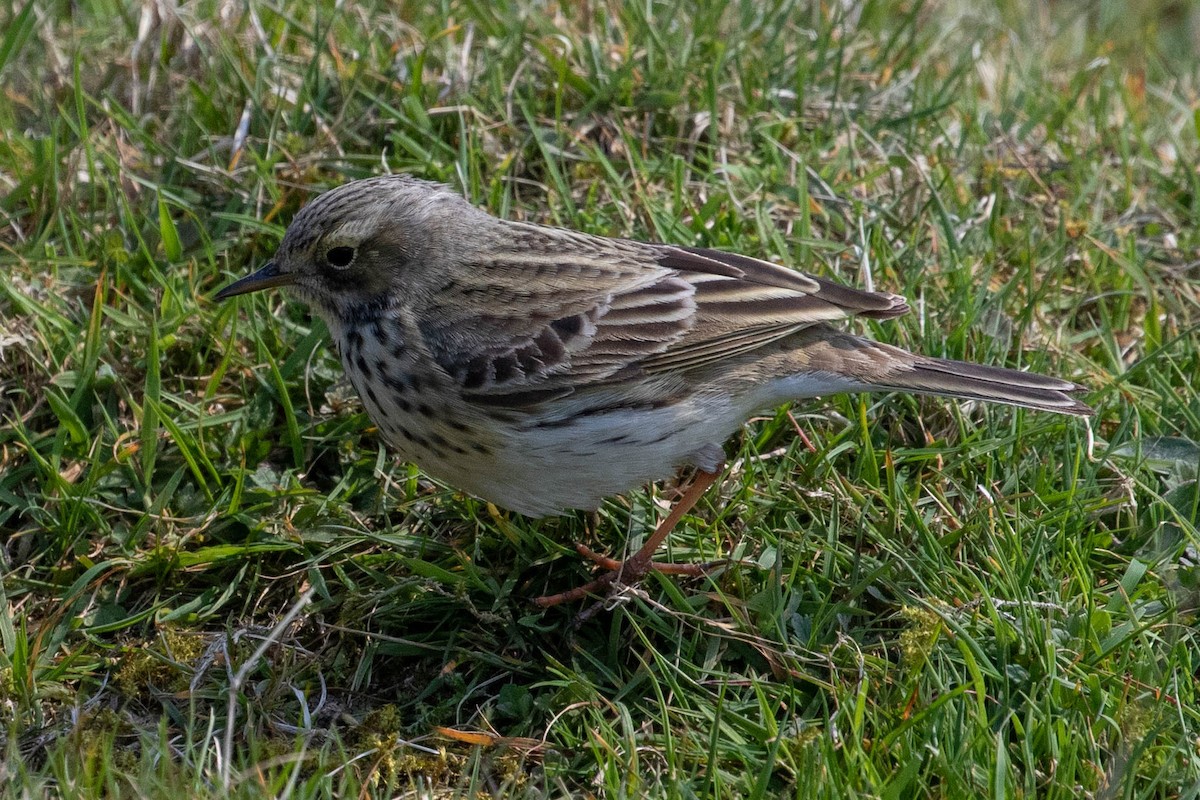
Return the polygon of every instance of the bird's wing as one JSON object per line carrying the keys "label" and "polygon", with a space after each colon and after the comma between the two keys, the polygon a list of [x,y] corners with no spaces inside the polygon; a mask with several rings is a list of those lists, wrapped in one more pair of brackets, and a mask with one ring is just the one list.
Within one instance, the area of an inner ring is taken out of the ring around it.
{"label": "bird's wing", "polygon": [[465,399],[502,408],[526,408],[586,387],[640,375],[678,373],[756,349],[809,325],[859,315],[883,318],[904,314],[908,307],[895,295],[859,291],[760,260],[720,251],[606,239],[567,231],[519,225],[504,252],[490,252],[485,260],[465,264],[471,279],[446,280],[421,314],[423,337],[435,360],[459,385]]}
{"label": "bird's wing", "polygon": [[909,310],[904,299],[896,295],[854,289],[772,263],[732,253],[700,248],[658,246],[657,264],[675,270],[696,288],[693,297],[698,312],[695,326],[664,352],[647,358],[639,366],[648,373],[690,370],[755,349],[816,323],[838,321],[854,316],[884,319],[902,315]]}

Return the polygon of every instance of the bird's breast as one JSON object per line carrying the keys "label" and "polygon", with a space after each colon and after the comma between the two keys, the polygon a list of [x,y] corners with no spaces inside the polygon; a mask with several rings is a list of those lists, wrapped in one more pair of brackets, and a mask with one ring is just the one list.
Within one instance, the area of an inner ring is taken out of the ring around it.
{"label": "bird's breast", "polygon": [[350,380],[385,442],[401,456],[426,468],[439,463],[465,461],[491,453],[495,438],[482,428],[464,406],[456,388],[446,374],[421,354],[420,348],[411,347],[399,322],[384,320],[346,327],[339,338],[341,359]]}
{"label": "bird's breast", "polygon": [[409,347],[401,331],[369,323],[344,328],[338,337],[344,368],[383,440],[397,455],[451,486],[529,516],[546,516],[571,508],[595,509],[604,499],[670,476],[680,466],[691,463],[712,469],[713,452],[743,421],[747,412],[728,397],[691,395],[658,405],[623,404],[618,396],[571,396],[522,411],[495,409],[465,401],[457,385],[416,347]]}

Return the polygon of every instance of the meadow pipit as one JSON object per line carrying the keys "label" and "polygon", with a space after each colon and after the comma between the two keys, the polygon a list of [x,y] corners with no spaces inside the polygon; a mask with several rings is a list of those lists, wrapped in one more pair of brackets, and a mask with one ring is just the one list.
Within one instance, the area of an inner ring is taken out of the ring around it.
{"label": "meadow pipit", "polygon": [[[637,242],[494,218],[443,186],[401,174],[351,182],[317,197],[296,215],[271,263],[220,291],[216,299],[286,285],[326,321],[347,373],[385,441],[400,455],[442,481],[517,512],[540,517],[571,508],[595,509],[604,498],[670,475],[685,464],[697,467],[697,479],[641,550],[622,564],[608,562],[632,581],[652,567],[651,557],[674,525],[714,479],[724,460],[723,444],[754,412],[792,400],[844,392],[898,391],[996,402],[1079,416],[1091,411],[1071,395],[1083,388],[1071,382],[1024,372],[923,356],[847,333],[830,324],[855,316],[886,320],[909,311],[903,297],[858,290],[754,258],[704,248]],[[611,572],[583,588],[539,601],[546,605],[575,598],[614,579]]]}

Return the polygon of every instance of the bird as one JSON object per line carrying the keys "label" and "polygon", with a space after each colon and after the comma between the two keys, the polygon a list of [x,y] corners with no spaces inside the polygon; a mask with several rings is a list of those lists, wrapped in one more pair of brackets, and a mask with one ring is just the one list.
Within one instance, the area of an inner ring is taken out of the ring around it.
{"label": "bird", "polygon": [[725,443],[753,414],[787,402],[848,392],[898,392],[991,402],[1082,417],[1093,411],[1075,396],[1086,388],[1074,382],[1023,371],[925,356],[845,331],[840,323],[853,317],[888,321],[911,310],[903,297],[887,292],[861,290],[752,256],[702,247],[616,238],[492,216],[447,186],[400,173],[351,181],[316,196],[295,215],[270,262],[217,292],[216,300],[283,286],[325,321],[349,379],[385,443],[401,457],[446,484],[525,516],[544,517],[575,509],[594,510],[606,499],[694,467],[693,482],[638,552],[622,562],[576,547],[609,571],[572,591],[535,599],[543,607],[582,598],[616,581],[634,582],[651,569],[688,573],[689,565],[661,565],[651,560],[668,533],[721,473]]}

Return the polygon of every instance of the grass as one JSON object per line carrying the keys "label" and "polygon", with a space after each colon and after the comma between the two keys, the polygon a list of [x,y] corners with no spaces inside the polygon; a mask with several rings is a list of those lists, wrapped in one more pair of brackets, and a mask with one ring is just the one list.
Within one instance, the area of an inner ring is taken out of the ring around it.
{"label": "grass", "polygon": [[[0,531],[3,565],[0,670],[5,778],[13,796],[396,797],[1200,797],[1197,611],[1200,607],[1200,323],[1197,15],[1187,4],[956,2],[513,3],[133,3],[44,1],[0,11]],[[588,573],[569,547],[577,538],[610,553],[635,547],[662,512],[663,487],[609,500],[599,513],[532,522],[437,484],[388,456],[342,377],[319,323],[277,293],[216,305],[213,291],[268,258],[292,214],[316,191],[387,169],[450,182],[494,213],[604,233],[740,250],[912,297],[915,313],[870,333],[923,352],[1058,373],[1093,387],[1094,421],[896,396],[846,396],[768,411],[727,447],[732,469],[671,540],[672,559],[734,559],[708,580],[652,579],[580,625],[575,607],[538,611],[527,599],[580,583]]]}

